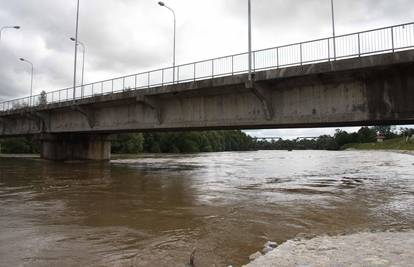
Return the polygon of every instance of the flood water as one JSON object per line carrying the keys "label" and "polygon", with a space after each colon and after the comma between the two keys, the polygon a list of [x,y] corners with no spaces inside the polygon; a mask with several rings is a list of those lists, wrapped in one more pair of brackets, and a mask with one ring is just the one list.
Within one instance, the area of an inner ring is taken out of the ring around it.
{"label": "flood water", "polygon": [[247,257],[261,248],[267,240],[282,242],[300,236],[310,237],[322,234],[341,234],[369,231],[401,230],[414,229],[414,156],[388,152],[260,151],[240,153],[214,153],[187,155],[142,155],[134,158],[120,157],[108,163],[53,163],[38,159],[0,158],[0,266],[185,266],[191,253],[196,248],[196,266],[239,266],[248,262]]}

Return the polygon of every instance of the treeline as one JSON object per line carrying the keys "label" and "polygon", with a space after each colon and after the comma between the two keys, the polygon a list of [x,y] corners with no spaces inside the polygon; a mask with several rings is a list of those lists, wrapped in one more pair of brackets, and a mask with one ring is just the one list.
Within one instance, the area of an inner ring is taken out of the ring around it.
{"label": "treeline", "polygon": [[404,128],[398,133],[394,127],[390,126],[378,126],[374,127],[362,127],[357,133],[351,133],[341,130],[337,130],[334,136],[326,135],[320,136],[315,139],[305,139],[287,140],[259,141],[256,143],[255,148],[261,150],[339,150],[343,149],[345,145],[349,144],[368,143],[377,142],[377,135],[382,135],[386,139],[390,139],[402,136],[410,136],[414,134],[414,129]]}
{"label": "treeline", "polygon": [[139,153],[186,153],[209,152],[236,151],[245,151],[255,149],[255,143],[253,139],[241,131],[205,131],[203,132],[182,132],[160,133],[131,134],[114,136],[112,143],[112,153],[120,154]]}
{"label": "treeline", "polygon": [[[125,134],[115,135],[111,137],[112,149],[112,153],[119,154],[156,153],[186,153],[209,152],[236,151],[245,151],[255,149],[255,143],[253,138],[240,131],[235,130],[233,131],[217,131],[195,132],[172,132],[156,133],[134,134]],[[40,149],[40,144],[36,139],[27,137],[9,138],[0,140],[0,153],[15,154],[21,153],[34,154],[39,153]]]}
{"label": "treeline", "polygon": [[[218,131],[186,132],[173,132],[113,135],[112,140],[112,153],[119,154],[160,153],[186,153],[209,152],[236,151],[263,150],[339,150],[348,144],[376,142],[378,133],[389,139],[400,136],[410,136],[414,134],[414,129],[402,129],[398,132],[392,126],[381,126],[377,127],[362,127],[357,133],[350,133],[341,130],[337,130],[334,136],[324,135],[314,139],[279,140],[269,141],[257,141],[241,131]],[[13,154],[21,153],[34,154],[39,153],[40,149],[40,144],[35,138],[23,137],[21,138],[12,138],[0,140],[0,153]]]}
{"label": "treeline", "polygon": [[40,145],[38,141],[31,137],[21,137],[17,138],[14,138],[0,139],[0,153],[11,154],[36,154],[40,153]]}

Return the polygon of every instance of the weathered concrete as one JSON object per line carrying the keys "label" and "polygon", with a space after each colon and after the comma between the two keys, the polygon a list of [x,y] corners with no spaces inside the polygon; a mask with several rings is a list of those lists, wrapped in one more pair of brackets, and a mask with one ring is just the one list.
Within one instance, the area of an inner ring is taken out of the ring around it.
{"label": "weathered concrete", "polygon": [[145,131],[209,129],[244,129],[353,126],[385,124],[414,124],[414,51],[406,51],[396,53],[292,67],[276,70],[269,70],[256,73],[254,83],[246,83],[247,75],[239,75],[140,90],[126,91],[122,93],[98,96],[73,102],[52,104],[30,110],[14,110],[0,113],[0,137],[47,133],[51,134],[104,133],[134,132]]}
{"label": "weathered concrete", "polygon": [[92,160],[101,161],[110,160],[111,154],[111,144],[107,135],[73,134],[54,135],[50,134],[42,134],[40,139],[42,143],[41,150],[41,157],[45,159],[61,161],[72,160]]}
{"label": "weathered concrete", "polygon": [[406,232],[404,233],[363,233],[345,236],[329,237],[327,236],[319,237],[309,240],[302,240],[288,241],[264,256],[260,257],[245,267],[294,267],[302,266],[315,267],[358,266],[364,267],[367,266],[413,266],[414,260],[414,232]]}

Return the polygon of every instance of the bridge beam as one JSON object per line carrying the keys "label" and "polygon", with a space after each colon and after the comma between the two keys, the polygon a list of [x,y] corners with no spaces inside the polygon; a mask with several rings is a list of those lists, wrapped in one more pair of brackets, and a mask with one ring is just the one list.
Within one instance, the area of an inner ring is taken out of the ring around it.
{"label": "bridge beam", "polygon": [[44,159],[57,161],[80,160],[107,161],[111,158],[111,143],[108,135],[102,134],[43,134],[40,136],[41,146],[41,157]]}
{"label": "bridge beam", "polygon": [[262,106],[263,112],[267,121],[271,121],[274,117],[275,116],[273,107],[272,102],[272,96],[273,98],[271,86],[266,84],[267,83],[259,83],[252,81],[247,81],[245,85],[246,88],[251,90],[253,94],[257,97],[260,102]]}

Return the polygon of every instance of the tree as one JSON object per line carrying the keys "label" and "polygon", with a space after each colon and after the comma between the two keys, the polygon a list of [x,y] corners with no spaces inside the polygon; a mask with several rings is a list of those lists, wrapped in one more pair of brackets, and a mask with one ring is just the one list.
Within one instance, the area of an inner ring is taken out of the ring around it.
{"label": "tree", "polygon": [[44,106],[47,105],[47,93],[44,91],[43,90],[40,94],[39,99],[39,104],[40,106]]}
{"label": "tree", "polygon": [[393,138],[397,136],[394,132],[395,131],[395,127],[391,126],[376,126],[372,128],[376,133],[384,136],[389,139],[389,138]]}
{"label": "tree", "polygon": [[143,152],[143,147],[144,139],[142,135],[143,134],[125,134],[121,135],[115,135],[112,141],[112,148],[111,148],[113,153],[124,154],[135,154]]}
{"label": "tree", "polygon": [[358,142],[361,143],[368,143],[375,142],[376,140],[377,134],[375,130],[368,127],[362,127],[358,132]]}

